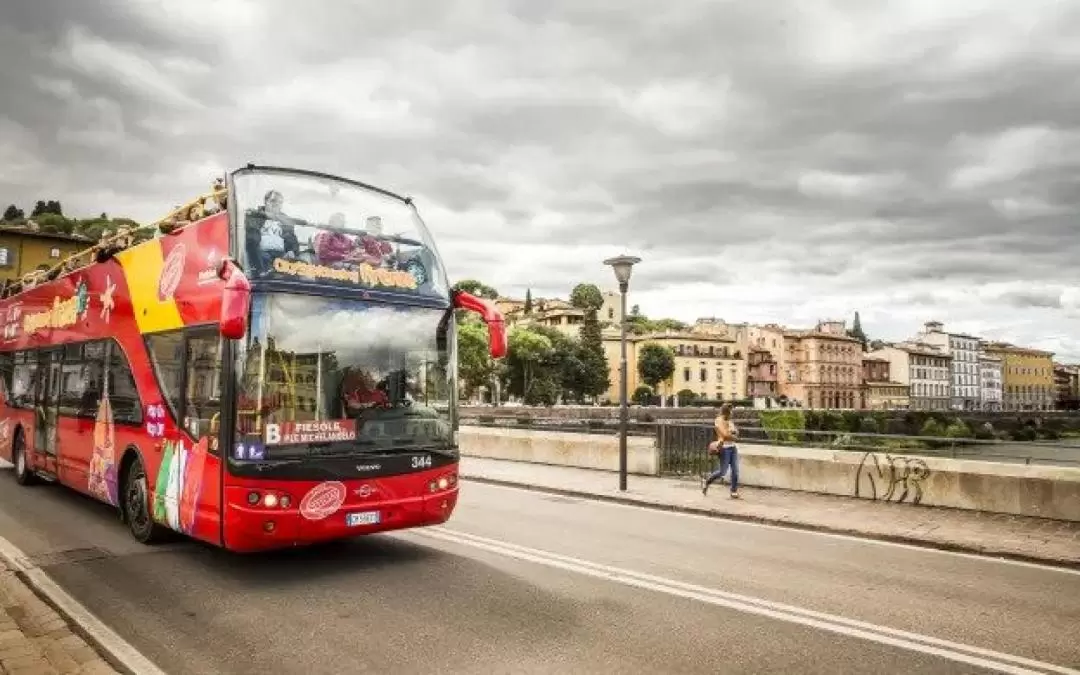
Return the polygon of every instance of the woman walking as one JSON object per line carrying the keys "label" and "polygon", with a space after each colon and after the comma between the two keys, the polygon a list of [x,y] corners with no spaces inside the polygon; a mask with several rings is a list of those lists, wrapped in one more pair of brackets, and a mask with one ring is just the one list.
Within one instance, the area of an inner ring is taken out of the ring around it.
{"label": "woman walking", "polygon": [[719,448],[719,467],[706,478],[702,489],[703,495],[707,495],[710,485],[717,479],[722,479],[730,466],[731,474],[731,481],[730,494],[732,498],[739,498],[738,489],[739,471],[738,452],[735,440],[738,436],[738,430],[731,419],[732,409],[730,404],[724,404],[714,422]]}

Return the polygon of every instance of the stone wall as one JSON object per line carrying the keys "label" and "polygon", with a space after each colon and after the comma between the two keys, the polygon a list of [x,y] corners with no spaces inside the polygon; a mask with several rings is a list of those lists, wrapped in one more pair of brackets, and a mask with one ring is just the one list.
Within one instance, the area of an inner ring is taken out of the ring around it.
{"label": "stone wall", "polygon": [[[939,506],[1080,522],[1080,468],[1054,467],[913,456],[886,453],[852,452],[743,443],[740,447],[742,482],[747,485],[813,492],[917,506]],[[462,455],[613,471],[618,469],[618,438],[612,435],[596,435],[548,431],[463,426],[459,438]],[[628,438],[628,472],[652,477],[659,473],[659,452],[652,438]]]}

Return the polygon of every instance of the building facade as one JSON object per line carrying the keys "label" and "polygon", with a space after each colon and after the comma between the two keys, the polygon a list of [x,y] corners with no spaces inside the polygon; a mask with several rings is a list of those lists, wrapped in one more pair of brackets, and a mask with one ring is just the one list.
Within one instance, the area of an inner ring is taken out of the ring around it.
{"label": "building facade", "polygon": [[783,363],[780,367],[781,377],[779,385],[781,393],[809,408],[858,409],[862,404],[862,345],[857,339],[847,336],[844,321],[820,322],[814,329],[802,331],[790,330],[783,332]]}
{"label": "building facade", "polygon": [[90,247],[94,242],[86,238],[56,233],[41,232],[32,224],[25,227],[0,226],[0,281],[13,281],[34,270],[51,268],[67,257]]}
{"label": "building facade", "polygon": [[914,341],[935,347],[950,357],[951,400],[950,407],[959,410],[977,410],[981,408],[981,375],[979,359],[980,347],[980,339],[970,335],[946,332],[941,322],[931,321],[925,323],[923,331],[918,334]]}
{"label": "building facade", "polygon": [[[698,399],[732,401],[746,398],[746,361],[738,351],[736,343],[725,337],[705,335],[689,331],[666,331],[642,335],[632,335],[627,337],[628,392],[631,396],[635,389],[644,384],[638,371],[638,360],[641,349],[647,344],[654,343],[672,351],[675,368],[670,378],[660,384],[654,393],[664,398],[677,395],[679,391],[690,390]],[[618,329],[610,328],[602,332],[605,354],[608,360],[610,385],[608,400],[619,401],[620,336]]]}
{"label": "building facade", "polygon": [[985,353],[1002,359],[1002,386],[1003,394],[1002,409],[1006,411],[1047,410],[1054,409],[1057,392],[1054,379],[1053,356],[1051,352],[1018,346],[1001,342],[984,343],[983,349]]}
{"label": "building facade", "polygon": [[889,359],[878,356],[864,355],[863,360],[863,402],[861,407],[876,410],[883,410],[906,409],[910,404],[908,386],[891,378],[891,364]]}
{"label": "building facade", "polygon": [[1080,366],[1074,365],[1054,364],[1054,373],[1056,400],[1056,408],[1064,410],[1080,409]]}
{"label": "building facade", "polygon": [[979,357],[980,377],[980,409],[987,411],[1001,411],[1003,404],[1003,376],[1002,372],[1003,366],[1002,359],[998,356],[981,352]]}
{"label": "building facade", "polygon": [[768,350],[756,347],[750,347],[747,356],[747,396],[754,398],[776,398],[779,394],[778,382],[779,378],[779,372],[778,365],[772,355]]}
{"label": "building facade", "polygon": [[951,404],[951,368],[949,363],[950,357],[943,351],[925,343],[906,342],[893,345],[887,345],[877,350],[870,352],[868,356],[889,360],[891,379],[907,387],[910,410],[948,410]]}

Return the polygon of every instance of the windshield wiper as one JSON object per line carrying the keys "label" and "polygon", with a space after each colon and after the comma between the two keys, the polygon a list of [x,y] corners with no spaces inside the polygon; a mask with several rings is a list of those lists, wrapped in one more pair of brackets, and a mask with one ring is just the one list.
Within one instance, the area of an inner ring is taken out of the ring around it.
{"label": "windshield wiper", "polygon": [[450,457],[457,457],[460,453],[455,453],[448,445],[440,444],[430,444],[426,445],[416,445],[406,448],[411,452],[429,452],[443,456]]}

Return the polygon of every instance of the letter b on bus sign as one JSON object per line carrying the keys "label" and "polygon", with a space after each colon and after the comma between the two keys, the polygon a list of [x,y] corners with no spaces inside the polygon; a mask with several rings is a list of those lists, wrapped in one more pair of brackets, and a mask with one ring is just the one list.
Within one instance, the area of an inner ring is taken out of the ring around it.
{"label": "letter b on bus sign", "polygon": [[281,433],[280,426],[275,423],[267,423],[265,426],[265,442],[267,445],[279,443],[281,442]]}

